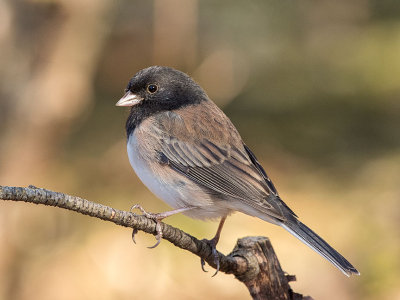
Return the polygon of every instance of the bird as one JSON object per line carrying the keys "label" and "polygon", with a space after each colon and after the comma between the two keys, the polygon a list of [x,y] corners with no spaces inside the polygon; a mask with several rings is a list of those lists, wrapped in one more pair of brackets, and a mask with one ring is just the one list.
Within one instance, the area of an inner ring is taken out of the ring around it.
{"label": "bird", "polygon": [[[117,102],[116,106],[130,107],[130,112],[126,122],[127,146],[128,158],[133,169],[139,178],[150,191],[174,209],[161,213],[148,213],[139,205],[132,206],[141,210],[145,216],[156,221],[157,243],[150,248],[156,247],[161,242],[162,234],[160,222],[165,218],[174,214],[181,213],[195,219],[211,220],[220,219],[216,235],[210,240],[206,240],[212,248],[217,273],[219,269],[219,263],[216,246],[220,238],[221,231],[227,216],[235,212],[240,212],[263,220],[282,227],[331,263],[347,276],[360,274],[356,268],[323,239],[300,221],[298,217],[281,198],[274,185],[255,155],[243,141],[237,129],[225,114],[209,97],[202,87],[184,72],[165,66],[151,66],[137,72],[130,80],[121,99]],[[201,261],[203,270],[204,260]]]}

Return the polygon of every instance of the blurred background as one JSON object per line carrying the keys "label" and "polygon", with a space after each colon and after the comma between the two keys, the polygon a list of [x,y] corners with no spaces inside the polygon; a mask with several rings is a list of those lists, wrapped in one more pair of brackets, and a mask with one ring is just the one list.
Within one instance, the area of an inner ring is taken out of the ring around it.
{"label": "blurred background", "polygon": [[[125,210],[137,202],[153,213],[170,209],[147,190],[132,171],[127,158],[124,124],[129,111],[115,106],[131,76],[144,67],[157,64],[175,67],[192,75],[232,120],[264,166],[283,198],[304,222],[320,234],[360,270],[362,276],[348,278],[282,229],[246,215],[236,214],[227,220],[217,249],[229,254],[238,238],[250,235],[262,235],[270,238],[284,270],[297,276],[297,282],[291,284],[294,291],[320,299],[400,299],[400,13],[399,2],[391,0],[320,1],[258,0],[247,1],[173,0],[135,1],[119,0],[0,0],[0,184],[14,186],[34,185],[78,196]],[[248,290],[230,275],[220,273],[215,277],[201,271],[199,259],[163,241],[155,250],[145,248],[154,243],[154,236],[138,233],[136,246],[131,242],[131,231],[102,221],[55,208],[2,201],[0,205],[0,299],[249,299]],[[212,238],[219,223],[197,221],[179,215],[168,218],[167,222],[199,238]]]}

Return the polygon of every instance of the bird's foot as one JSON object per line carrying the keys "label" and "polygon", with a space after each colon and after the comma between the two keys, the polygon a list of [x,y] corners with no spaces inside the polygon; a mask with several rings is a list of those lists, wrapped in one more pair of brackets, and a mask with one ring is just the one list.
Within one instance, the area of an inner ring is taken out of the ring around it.
{"label": "bird's foot", "polygon": [[[217,250],[216,249],[216,245],[218,241],[217,242],[216,238],[214,238],[210,240],[205,239],[201,240],[203,241],[210,245],[210,246],[212,250],[212,254],[214,259],[214,263],[216,266],[216,272],[211,276],[214,277],[219,272],[220,266],[220,262]],[[204,258],[201,258],[201,267],[204,272],[209,272],[204,269],[205,263],[205,262]]]}
{"label": "bird's foot", "polygon": [[[160,243],[163,236],[161,225],[161,220],[168,216],[164,213],[150,213],[144,210],[144,208],[137,204],[136,204],[131,207],[130,212],[131,212],[135,209],[139,209],[143,214],[146,218],[153,220],[156,222],[156,233],[155,237],[157,241],[153,246],[147,247],[151,249],[157,247]],[[132,233],[132,239],[134,243],[136,243],[135,238],[135,236],[138,231],[137,229],[134,229]]]}

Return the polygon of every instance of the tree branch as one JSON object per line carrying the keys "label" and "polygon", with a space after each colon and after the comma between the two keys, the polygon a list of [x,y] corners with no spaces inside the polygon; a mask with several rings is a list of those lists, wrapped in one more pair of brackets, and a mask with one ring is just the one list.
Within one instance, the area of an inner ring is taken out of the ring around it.
{"label": "tree branch", "polygon": [[[248,288],[253,299],[307,299],[299,294],[293,293],[288,282],[295,280],[295,276],[286,276],[282,270],[269,240],[264,237],[248,237],[239,240],[232,253],[226,256],[218,252],[220,263],[220,271],[229,274],[234,274],[236,278],[244,283]],[[16,187],[0,186],[0,199],[5,200],[20,201],[58,207],[73,211],[114,223],[121,226],[128,227],[156,235],[156,222],[143,216],[134,214],[130,212],[119,210],[78,197],[31,186],[27,187]],[[180,248],[191,252],[204,260],[215,269],[214,259],[210,245],[190,235],[179,229],[161,222],[163,238]]]}

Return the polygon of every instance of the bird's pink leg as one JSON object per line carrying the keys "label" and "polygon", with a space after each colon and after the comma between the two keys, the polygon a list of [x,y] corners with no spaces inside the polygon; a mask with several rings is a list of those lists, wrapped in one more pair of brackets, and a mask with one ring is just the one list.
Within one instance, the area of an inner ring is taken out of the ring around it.
{"label": "bird's pink leg", "polygon": [[[220,268],[220,264],[218,254],[216,248],[217,243],[218,243],[223,226],[227,217],[228,216],[225,216],[221,218],[216,234],[211,240],[204,239],[202,240],[206,242],[211,246],[212,250],[212,253],[214,257],[214,262],[216,265],[216,271],[213,276],[214,277],[218,272]],[[201,266],[203,271],[206,272],[207,272],[204,268],[205,262],[203,258],[201,258]]]}

